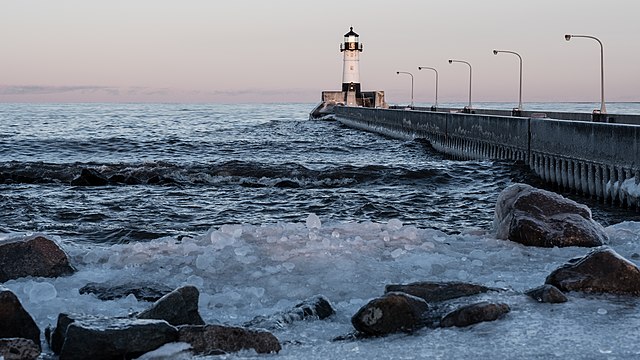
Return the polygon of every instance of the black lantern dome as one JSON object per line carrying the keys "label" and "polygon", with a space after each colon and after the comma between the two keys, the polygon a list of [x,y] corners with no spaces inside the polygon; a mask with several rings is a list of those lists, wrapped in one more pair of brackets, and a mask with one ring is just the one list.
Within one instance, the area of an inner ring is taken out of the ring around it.
{"label": "black lantern dome", "polygon": [[362,44],[359,44],[359,35],[353,31],[353,27],[350,27],[350,31],[344,35],[344,42],[340,47],[341,52],[344,51],[362,51]]}

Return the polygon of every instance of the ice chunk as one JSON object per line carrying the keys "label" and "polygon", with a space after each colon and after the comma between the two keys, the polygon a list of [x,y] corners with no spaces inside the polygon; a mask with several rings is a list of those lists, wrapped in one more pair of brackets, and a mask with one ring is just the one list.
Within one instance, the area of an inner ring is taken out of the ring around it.
{"label": "ice chunk", "polygon": [[306,226],[308,230],[320,229],[321,227],[321,221],[317,215],[312,213],[307,217],[306,222]]}
{"label": "ice chunk", "polygon": [[402,228],[403,224],[399,219],[392,219],[388,221],[387,227],[388,229],[393,230],[398,230]]}
{"label": "ice chunk", "polygon": [[52,284],[45,282],[41,283],[34,283],[32,287],[29,292],[29,301],[35,303],[39,303],[49,301],[57,297],[57,293],[56,289]]}
{"label": "ice chunk", "polygon": [[190,359],[194,356],[187,350],[191,349],[191,345],[187,343],[175,342],[177,343],[169,343],[162,346],[150,352],[148,352],[137,358],[137,360],[184,360]]}

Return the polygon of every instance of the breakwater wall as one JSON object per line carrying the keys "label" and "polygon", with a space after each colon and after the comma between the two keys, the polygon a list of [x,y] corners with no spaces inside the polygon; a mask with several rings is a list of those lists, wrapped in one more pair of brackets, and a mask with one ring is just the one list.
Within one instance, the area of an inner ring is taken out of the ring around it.
{"label": "breakwater wall", "polygon": [[607,202],[633,207],[640,206],[640,126],[627,124],[593,122],[558,119],[458,113],[433,111],[347,107],[335,107],[336,120],[347,126],[402,139],[413,139],[422,138],[428,140],[436,150],[459,159],[499,159],[525,162],[541,179],[566,189]]}

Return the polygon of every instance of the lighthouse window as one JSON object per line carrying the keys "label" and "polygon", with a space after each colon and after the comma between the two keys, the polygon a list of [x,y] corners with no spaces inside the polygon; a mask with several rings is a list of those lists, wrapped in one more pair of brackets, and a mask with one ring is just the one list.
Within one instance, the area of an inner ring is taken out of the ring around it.
{"label": "lighthouse window", "polygon": [[354,70],[354,66],[350,66],[350,70],[353,71]]}

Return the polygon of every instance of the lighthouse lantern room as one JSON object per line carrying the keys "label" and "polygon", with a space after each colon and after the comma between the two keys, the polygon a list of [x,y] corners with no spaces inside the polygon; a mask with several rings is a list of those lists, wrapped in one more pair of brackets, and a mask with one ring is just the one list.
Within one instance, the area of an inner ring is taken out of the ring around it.
{"label": "lighthouse lantern room", "polygon": [[359,72],[359,53],[363,51],[362,44],[359,43],[359,35],[353,31],[353,27],[351,27],[349,32],[344,35],[344,43],[340,45],[340,51],[344,53],[343,59],[343,68],[342,91],[346,93],[347,101],[347,105],[353,105],[356,99],[361,98],[361,90]]}

